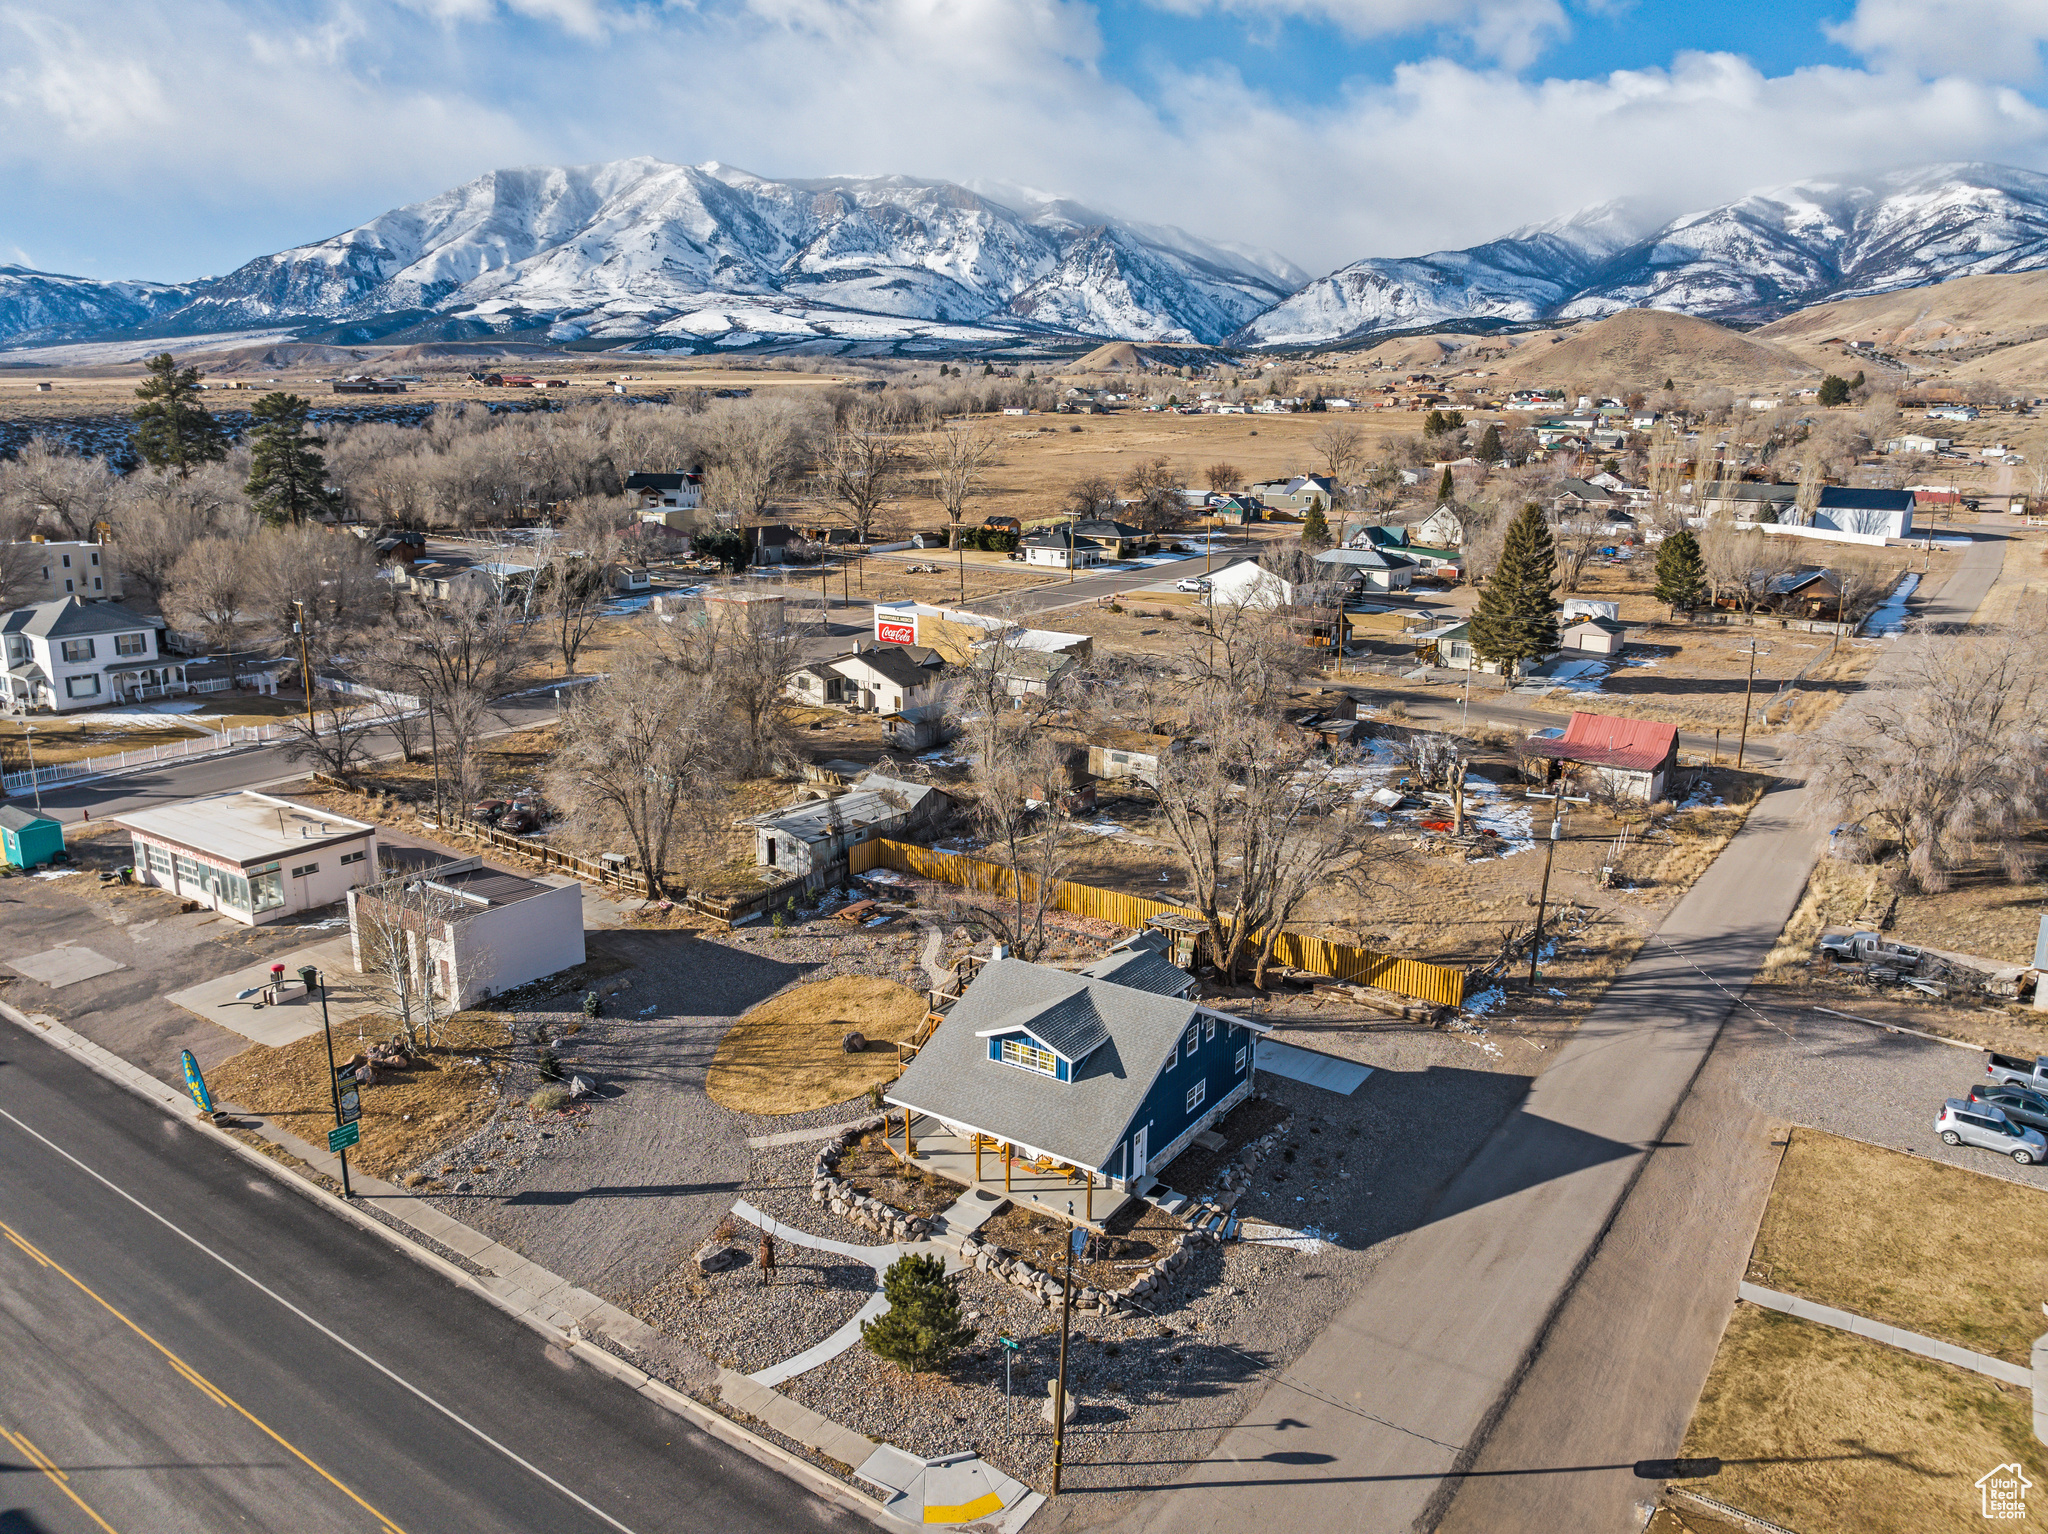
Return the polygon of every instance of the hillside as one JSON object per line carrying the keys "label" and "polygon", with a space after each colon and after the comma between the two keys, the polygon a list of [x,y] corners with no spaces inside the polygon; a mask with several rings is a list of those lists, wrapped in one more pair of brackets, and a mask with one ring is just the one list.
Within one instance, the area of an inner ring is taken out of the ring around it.
{"label": "hillside", "polygon": [[1499,366],[1520,385],[1546,384],[1653,388],[1669,377],[1682,389],[1710,385],[1744,386],[1815,374],[1816,370],[1782,348],[1705,320],[1662,310],[1632,309],[1578,328],[1553,344],[1524,344]]}
{"label": "hillside", "polygon": [[2048,271],[1966,277],[1926,287],[1827,303],[1781,319],[1754,332],[1756,338],[1822,344],[1831,341],[1870,340],[1885,352],[1965,353],[1990,346],[2023,342],[2048,335]]}

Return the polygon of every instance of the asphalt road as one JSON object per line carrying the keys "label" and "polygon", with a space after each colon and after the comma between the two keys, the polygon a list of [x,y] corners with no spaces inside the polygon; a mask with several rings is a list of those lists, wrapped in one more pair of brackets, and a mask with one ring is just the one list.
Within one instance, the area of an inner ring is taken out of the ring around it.
{"label": "asphalt road", "polygon": [[530,1330],[297,1195],[210,1140],[14,1028],[0,1026],[0,1527],[56,1533],[269,1530],[287,1534],[453,1534],[855,1530],[870,1526],[586,1367]]}

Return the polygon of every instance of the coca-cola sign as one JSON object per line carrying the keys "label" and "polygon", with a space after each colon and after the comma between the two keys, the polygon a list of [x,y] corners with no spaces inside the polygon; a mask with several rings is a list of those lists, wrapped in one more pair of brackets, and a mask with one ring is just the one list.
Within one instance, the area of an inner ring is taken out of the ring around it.
{"label": "coca-cola sign", "polygon": [[878,643],[887,644],[914,645],[918,644],[918,623],[916,614],[883,616],[878,610],[875,620],[875,638]]}

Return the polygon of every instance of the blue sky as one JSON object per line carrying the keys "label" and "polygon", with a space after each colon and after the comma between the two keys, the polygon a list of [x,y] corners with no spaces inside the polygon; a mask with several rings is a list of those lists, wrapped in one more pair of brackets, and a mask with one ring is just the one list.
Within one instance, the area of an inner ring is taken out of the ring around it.
{"label": "blue sky", "polygon": [[719,160],[777,177],[888,172],[1056,192],[1110,211],[1274,249],[1312,273],[1355,259],[1469,244],[1612,197],[1644,197],[1670,213],[1814,173],[1981,158],[2048,171],[2048,0],[1286,0],[183,0],[175,8],[126,0],[0,0],[0,260],[102,277],[191,278],[330,234],[503,165],[613,159]]}

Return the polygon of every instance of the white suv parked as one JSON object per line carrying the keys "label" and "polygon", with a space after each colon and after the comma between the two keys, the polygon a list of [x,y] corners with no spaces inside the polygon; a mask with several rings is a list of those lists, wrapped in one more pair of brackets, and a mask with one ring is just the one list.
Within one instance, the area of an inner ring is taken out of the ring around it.
{"label": "white suv parked", "polygon": [[2010,1155],[2019,1165],[2030,1165],[2048,1159],[2048,1141],[2040,1132],[2017,1124],[2000,1109],[1988,1104],[1951,1099],[1946,1101],[1935,1123],[1935,1129],[1943,1142],[1952,1146],[1966,1143]]}

